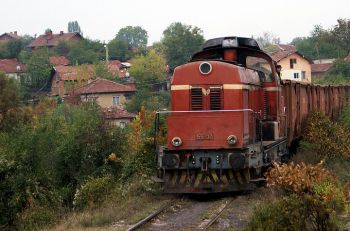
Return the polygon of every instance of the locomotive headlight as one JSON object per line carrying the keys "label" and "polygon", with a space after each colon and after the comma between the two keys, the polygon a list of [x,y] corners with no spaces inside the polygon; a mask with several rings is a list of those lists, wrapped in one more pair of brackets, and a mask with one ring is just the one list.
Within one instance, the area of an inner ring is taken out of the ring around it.
{"label": "locomotive headlight", "polygon": [[227,139],[228,144],[231,145],[235,145],[237,142],[237,137],[234,135],[229,135]]}
{"label": "locomotive headlight", "polygon": [[172,140],[172,142],[173,146],[178,147],[182,144],[182,141],[180,137],[174,137]]}
{"label": "locomotive headlight", "polygon": [[210,74],[212,70],[212,66],[211,64],[207,62],[204,62],[199,65],[199,70],[201,74],[205,75]]}

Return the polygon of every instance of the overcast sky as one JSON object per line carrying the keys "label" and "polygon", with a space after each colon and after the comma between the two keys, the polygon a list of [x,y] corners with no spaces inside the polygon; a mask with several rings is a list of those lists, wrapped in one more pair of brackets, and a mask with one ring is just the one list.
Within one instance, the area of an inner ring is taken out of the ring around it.
{"label": "overcast sky", "polygon": [[38,35],[43,34],[46,28],[51,28],[55,34],[62,30],[67,31],[68,22],[77,20],[85,36],[91,39],[98,39],[102,41],[108,41],[112,39],[121,27],[129,26],[140,26],[148,32],[150,44],[161,39],[163,31],[173,22],[179,22],[201,28],[205,39],[229,35],[242,36],[260,35],[264,32],[270,32],[278,36],[283,43],[289,43],[294,38],[300,36],[308,36],[314,25],[319,24],[326,28],[335,25],[338,18],[350,18],[350,0],[320,0],[316,1],[312,0],[249,0],[240,1],[234,0],[176,0],[172,1],[152,0],[71,0],[50,1],[46,0],[1,0],[0,9],[0,34],[5,32],[16,31],[20,34]]}

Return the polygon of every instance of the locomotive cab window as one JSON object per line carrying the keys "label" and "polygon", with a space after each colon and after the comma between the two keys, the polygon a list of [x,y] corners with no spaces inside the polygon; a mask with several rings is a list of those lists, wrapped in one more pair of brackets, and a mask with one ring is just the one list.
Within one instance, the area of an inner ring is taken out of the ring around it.
{"label": "locomotive cab window", "polygon": [[246,59],[246,67],[254,70],[258,71],[259,75],[263,82],[270,82],[274,81],[274,78],[272,70],[270,64],[266,59],[258,57],[251,56],[247,56]]}

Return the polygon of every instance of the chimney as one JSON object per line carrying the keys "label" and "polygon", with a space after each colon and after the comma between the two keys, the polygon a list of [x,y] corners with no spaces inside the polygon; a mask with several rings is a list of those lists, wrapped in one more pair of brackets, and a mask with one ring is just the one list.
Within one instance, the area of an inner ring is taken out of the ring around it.
{"label": "chimney", "polygon": [[48,36],[52,36],[53,32],[51,30],[47,30],[49,31],[46,31],[46,35]]}
{"label": "chimney", "polygon": [[63,35],[64,33],[64,31],[60,31],[60,35]]}

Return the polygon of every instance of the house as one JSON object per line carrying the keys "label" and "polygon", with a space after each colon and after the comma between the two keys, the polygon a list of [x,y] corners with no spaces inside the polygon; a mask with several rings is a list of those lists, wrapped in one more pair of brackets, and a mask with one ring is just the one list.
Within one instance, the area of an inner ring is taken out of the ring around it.
{"label": "house", "polygon": [[40,35],[40,36],[31,41],[27,47],[32,49],[43,48],[41,47],[46,47],[50,48],[55,47],[59,44],[60,41],[64,41],[71,42],[76,41],[80,41],[84,38],[77,32],[69,33],[64,33],[62,30],[59,34],[55,34],[50,30],[43,35]]}
{"label": "house", "polygon": [[75,88],[83,85],[89,82],[87,81],[95,78],[95,70],[93,65],[70,66],[65,66],[61,65],[59,66],[53,66],[53,73],[51,77],[51,94],[54,96],[59,96],[63,97]]}
{"label": "house", "polygon": [[136,117],[136,115],[125,110],[117,107],[110,107],[108,108],[103,108],[102,111],[104,119],[108,125],[115,125],[121,127],[125,127],[130,121]]}
{"label": "house", "polygon": [[313,60],[313,64],[311,66],[311,70],[312,80],[320,79],[325,77],[326,73],[330,70],[334,63],[336,59],[321,59],[317,60]]}
{"label": "house", "polygon": [[17,80],[19,80],[21,76],[22,76],[26,73],[27,69],[26,65],[21,63],[16,59],[0,59],[0,72],[4,72],[8,77],[14,78]]}
{"label": "house", "polygon": [[68,66],[70,62],[65,56],[53,56],[49,57],[49,59],[50,63],[54,66]]}
{"label": "house", "polygon": [[126,62],[121,62],[118,60],[109,60],[107,65],[107,69],[108,69],[110,73],[112,73],[113,76],[117,76],[120,78],[128,78],[130,75],[127,69],[131,67],[131,64]]}
{"label": "house", "polygon": [[11,40],[20,40],[21,38],[22,37],[17,34],[17,31],[13,31],[15,32],[5,33],[1,35],[0,36],[0,44],[6,43],[7,42]]}
{"label": "house", "polygon": [[311,83],[311,67],[312,61],[307,58],[296,50],[296,48],[292,45],[287,45],[279,44],[278,47],[279,50],[271,54],[272,59],[278,64],[282,66],[281,76],[283,80],[284,79],[298,81],[302,82]]}
{"label": "house", "polygon": [[350,51],[349,49],[348,54],[344,59],[344,61],[349,62],[350,64]]}
{"label": "house", "polygon": [[80,95],[81,101],[86,102],[96,101],[100,107],[104,108],[108,108],[113,107],[123,108],[126,102],[130,100],[133,95],[135,94],[136,90],[135,86],[122,84],[112,81],[104,79],[98,78],[85,85],[74,90],[73,95]]}

